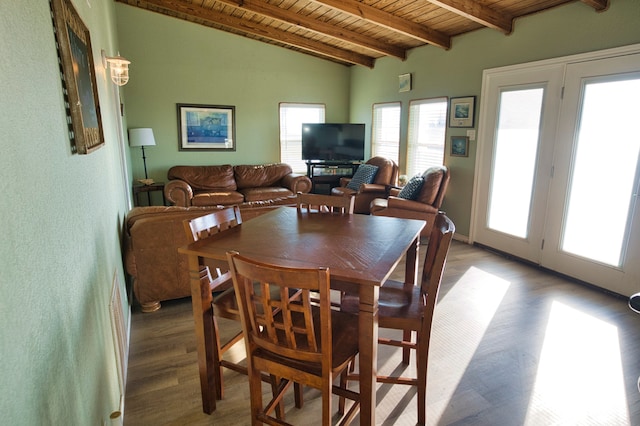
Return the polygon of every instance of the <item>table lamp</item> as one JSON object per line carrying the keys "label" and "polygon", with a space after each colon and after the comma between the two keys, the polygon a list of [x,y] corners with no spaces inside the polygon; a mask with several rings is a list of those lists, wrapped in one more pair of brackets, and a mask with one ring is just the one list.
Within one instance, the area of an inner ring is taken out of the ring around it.
{"label": "table lamp", "polygon": [[148,179],[146,164],[146,159],[144,150],[145,146],[155,146],[156,144],[154,137],[153,130],[150,128],[133,128],[129,130],[129,145],[132,147],[141,147],[144,166],[145,176],[145,180],[149,180]]}

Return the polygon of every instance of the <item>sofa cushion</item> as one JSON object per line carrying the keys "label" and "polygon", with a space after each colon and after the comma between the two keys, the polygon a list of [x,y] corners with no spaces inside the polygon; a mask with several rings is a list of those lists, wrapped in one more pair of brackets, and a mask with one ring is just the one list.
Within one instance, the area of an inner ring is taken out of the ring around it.
{"label": "sofa cushion", "polygon": [[373,165],[367,164],[360,164],[358,168],[348,184],[347,183],[347,188],[357,191],[359,190],[361,184],[369,184],[373,182],[375,178],[378,171],[378,167]]}
{"label": "sofa cushion", "polygon": [[432,205],[435,201],[438,195],[438,192],[441,186],[441,183],[444,176],[444,171],[440,168],[429,168],[422,176],[424,180],[421,191],[416,200],[422,203]]}
{"label": "sofa cushion", "polygon": [[278,164],[254,165],[238,165],[234,167],[234,176],[237,187],[241,189],[248,188],[266,187],[277,186],[276,184],[285,176],[293,172],[291,168],[288,164],[280,163]]}
{"label": "sofa cushion", "polygon": [[405,186],[399,193],[397,197],[412,200],[416,200],[422,188],[425,179],[421,176],[414,176]]}
{"label": "sofa cushion", "polygon": [[285,188],[281,187],[254,187],[252,188],[248,188],[240,189],[239,192],[243,194],[245,202],[263,201],[283,198],[290,197],[294,196],[293,192]]}
{"label": "sofa cushion", "polygon": [[195,193],[191,201],[193,206],[204,206],[227,205],[241,204],[244,200],[244,195],[236,191],[200,191]]}
{"label": "sofa cushion", "polygon": [[216,165],[214,166],[175,166],[170,168],[167,175],[169,180],[178,179],[185,181],[194,189],[194,192],[205,190],[222,191],[235,191],[237,187],[234,177],[234,173],[233,166],[229,165]]}

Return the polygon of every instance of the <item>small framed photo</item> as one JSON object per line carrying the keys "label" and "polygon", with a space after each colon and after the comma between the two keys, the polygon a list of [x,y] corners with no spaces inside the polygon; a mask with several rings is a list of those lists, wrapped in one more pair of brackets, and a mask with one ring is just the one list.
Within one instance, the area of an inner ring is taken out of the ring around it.
{"label": "small framed photo", "polygon": [[466,128],[472,128],[474,125],[475,103],[475,96],[471,96],[469,97],[465,97],[451,98],[450,103],[450,110],[449,127]]}
{"label": "small framed photo", "polygon": [[201,151],[205,150],[226,151],[236,151],[235,134],[235,106],[181,104],[177,104],[177,109],[179,128],[179,151]]}
{"label": "small framed photo", "polygon": [[410,73],[406,73],[399,76],[399,92],[406,92],[411,91],[412,87],[412,78]]}
{"label": "small framed photo", "polygon": [[453,156],[464,157],[468,157],[469,143],[469,137],[465,136],[452,136],[451,139],[450,155]]}

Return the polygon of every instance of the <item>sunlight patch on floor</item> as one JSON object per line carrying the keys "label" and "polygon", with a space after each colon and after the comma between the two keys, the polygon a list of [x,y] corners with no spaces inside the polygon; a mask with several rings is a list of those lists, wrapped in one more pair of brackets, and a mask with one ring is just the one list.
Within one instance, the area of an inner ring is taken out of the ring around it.
{"label": "sunlight patch on floor", "polygon": [[[447,381],[439,381],[440,384],[447,383],[436,390],[428,380],[427,391],[428,417],[433,421],[440,418],[447,408],[456,389],[495,315],[511,283],[500,277],[475,267],[470,267],[464,274],[441,299],[436,307],[430,346],[429,375],[447,377]],[[455,409],[460,418],[466,417],[465,407]],[[477,398],[471,394],[470,398]]]}
{"label": "sunlight patch on floor", "polygon": [[536,379],[526,419],[525,425],[556,424],[629,424],[629,417],[620,413],[627,413],[627,403],[625,392],[617,327],[591,316],[555,300],[552,305],[540,358]]}

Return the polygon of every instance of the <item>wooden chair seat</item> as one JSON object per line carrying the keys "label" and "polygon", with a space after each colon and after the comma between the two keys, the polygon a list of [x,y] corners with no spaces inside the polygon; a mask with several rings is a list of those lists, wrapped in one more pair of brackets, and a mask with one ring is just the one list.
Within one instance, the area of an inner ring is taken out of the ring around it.
{"label": "wooden chair seat", "polygon": [[[379,301],[379,327],[385,328],[402,329],[410,329],[414,330],[421,324],[424,310],[420,305],[423,298],[420,287],[414,286],[407,291],[402,282],[389,280],[380,288]],[[346,296],[342,299],[341,310],[350,313],[357,314],[359,310],[359,301],[357,297],[352,297]]]}

